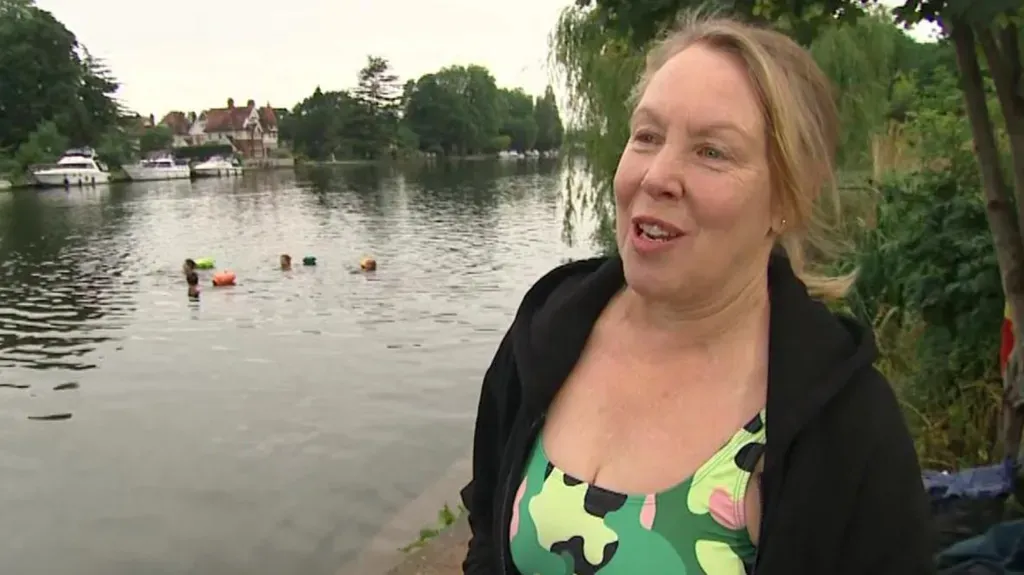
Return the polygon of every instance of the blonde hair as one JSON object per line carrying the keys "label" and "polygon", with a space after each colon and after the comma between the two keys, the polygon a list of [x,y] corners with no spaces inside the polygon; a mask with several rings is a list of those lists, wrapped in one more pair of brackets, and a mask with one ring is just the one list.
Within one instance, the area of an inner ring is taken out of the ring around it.
{"label": "blonde hair", "polygon": [[855,273],[835,277],[813,271],[808,253],[817,259],[835,254],[836,244],[828,240],[830,226],[822,208],[825,202],[830,203],[837,222],[839,213],[839,194],[835,176],[835,159],[839,136],[839,118],[833,85],[808,52],[784,34],[736,20],[693,10],[680,18],[677,25],[648,52],[645,70],[634,92],[633,104],[639,100],[654,74],[672,58],[687,48],[698,44],[736,57],[745,67],[758,97],[766,127],[773,192],[786,224],[776,240],[787,253],[795,272],[814,296],[830,300],[843,299],[855,279]]}

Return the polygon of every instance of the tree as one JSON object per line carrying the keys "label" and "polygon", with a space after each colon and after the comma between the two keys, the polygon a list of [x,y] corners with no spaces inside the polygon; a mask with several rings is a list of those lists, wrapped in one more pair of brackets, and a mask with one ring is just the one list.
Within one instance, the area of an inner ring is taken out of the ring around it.
{"label": "tree", "polygon": [[538,131],[536,146],[537,150],[546,151],[561,148],[564,131],[553,89],[549,84],[542,97],[537,98],[534,108],[534,118]]}
{"label": "tree", "polygon": [[[977,105],[982,102],[982,75],[974,41],[977,36],[994,75],[1010,134],[1024,134],[1024,105],[1014,96],[1014,80],[1020,76],[1020,51],[1018,22],[1022,9],[1018,0],[984,0],[970,3],[942,0],[907,0],[891,12],[899,21],[908,25],[923,20],[941,21],[956,48],[958,65],[965,80],[964,93],[972,122],[979,130],[975,137],[983,172],[992,183],[986,185],[986,190],[1000,188],[993,138],[991,124],[984,119],[987,113]],[[629,72],[638,72],[640,55],[647,44],[672,23],[681,10],[703,4],[692,0],[578,0],[575,7],[564,12],[556,32],[555,57],[567,73],[567,81],[575,96],[582,96],[584,113],[600,116],[602,109],[613,110],[618,96],[626,94],[621,82],[610,82],[614,88],[601,90],[595,86],[596,78],[617,65],[627,67]],[[832,30],[838,24],[856,21],[869,8],[877,5],[877,0],[721,0],[716,5],[742,17],[770,22],[808,45],[825,30]],[[1024,293],[1024,248],[1012,248],[1019,256],[1000,258],[1001,265],[1018,291]],[[1022,135],[1016,138],[1014,172],[1019,190],[1024,184],[1024,143]],[[621,113],[617,110],[608,115],[610,127],[621,130]],[[994,228],[996,243],[1009,249],[1009,242],[999,239],[1005,233]],[[1024,220],[1024,202],[1017,216],[1018,228]],[[1004,260],[1014,259],[1021,264],[1008,267]],[[617,96],[597,102],[595,96]],[[1006,203],[993,196],[995,207]],[[625,74],[632,81],[637,74]]]}
{"label": "tree", "polygon": [[847,190],[847,226],[844,236],[855,248],[842,259],[858,268],[858,282],[846,301],[850,310],[875,325],[883,355],[880,364],[908,409],[905,413],[915,435],[920,459],[930,467],[943,469],[989,463],[998,445],[994,419],[999,407],[992,399],[1000,390],[998,351],[1004,301],[992,237],[987,221],[985,203],[955,65],[945,65],[919,73],[898,72],[893,94],[906,112],[899,126],[901,149],[910,149],[911,165],[898,166],[877,180],[877,184],[854,195]]}
{"label": "tree", "polygon": [[[994,241],[1003,290],[1009,303],[1015,334],[1016,348],[1013,355],[1018,361],[1024,357],[1024,243],[1021,232],[1024,227],[1024,69],[1022,65],[1020,22],[1024,19],[1024,7],[1017,0],[976,0],[970,4],[931,0],[918,5],[909,1],[897,9],[897,15],[905,21],[939,20],[954,45],[963,93],[986,198],[986,213]],[[1009,143],[1011,173],[1014,182],[1012,199],[1005,177],[997,136],[997,125],[991,114],[985,92],[985,78],[977,48],[979,44],[1001,108]],[[1019,446],[1021,413],[1007,405],[1003,415],[1003,426],[1017,430],[1004,438],[1008,445]],[[1007,379],[1004,394],[1020,395],[1024,382]]]}
{"label": "tree", "polygon": [[523,151],[534,149],[538,135],[538,118],[545,124],[545,146],[557,147],[563,138],[563,127],[552,89],[537,100],[540,111],[535,110],[534,98],[519,89],[511,90],[498,87],[488,68],[474,64],[449,66],[403,83],[392,73],[386,60],[371,56],[359,74],[357,86],[350,91],[324,92],[319,87],[288,114],[280,117],[280,138],[290,140],[296,153],[314,160],[351,157],[367,159],[380,158],[386,150],[393,155],[417,150],[444,155],[467,155],[498,152],[510,148]]}
{"label": "tree", "polygon": [[535,112],[533,99],[521,89],[511,89],[513,90],[503,89],[501,92],[503,119],[500,133],[508,137],[509,141],[509,149],[518,152],[524,152],[536,148],[539,128]]}
{"label": "tree", "polygon": [[173,134],[170,128],[162,125],[144,128],[139,138],[139,150],[144,154],[152,152],[166,150],[171,148],[174,139]]}
{"label": "tree", "polygon": [[352,157],[355,146],[352,139],[361,135],[357,132],[353,135],[352,124],[363,119],[358,116],[364,112],[359,102],[346,92],[342,91],[323,92],[318,86],[312,95],[297,104],[281,125],[281,133],[287,133],[293,144],[295,152],[305,157],[317,160]]}
{"label": "tree", "polygon": [[[486,68],[477,65],[445,67],[435,73],[425,75],[407,88],[407,100],[404,117],[409,128],[419,135],[420,148],[426,151],[445,154],[473,154],[498,151],[505,148],[498,144],[498,136],[504,133],[508,122],[506,91],[497,87],[495,80]],[[532,111],[532,98],[524,96]]]}
{"label": "tree", "polygon": [[373,56],[367,56],[367,63],[358,74],[358,85],[352,92],[352,96],[361,106],[361,114],[352,119],[351,127],[357,130],[363,138],[357,146],[366,157],[377,157],[384,150],[393,143],[397,135],[399,112],[402,95],[397,76],[391,71],[390,63],[384,58]]}
{"label": "tree", "polygon": [[120,108],[113,96],[118,87],[117,82],[99,60],[92,57],[78,42],[74,35],[48,12],[40,9],[29,0],[0,0],[0,79],[0,152],[14,153],[43,122],[51,121],[71,145],[93,145],[105,131],[117,123]]}
{"label": "tree", "polygon": [[614,218],[611,184],[622,148],[628,137],[629,112],[626,106],[643,66],[643,49],[616,28],[609,28],[605,16],[597,9],[570,7],[562,11],[553,35],[552,58],[559,67],[569,98],[574,147],[582,153],[568,155],[569,163],[584,162],[583,181],[579,181],[578,170],[566,170],[568,192],[564,222],[564,238],[569,242],[573,236],[573,224],[582,208],[591,211],[597,223],[593,239],[605,251],[615,251]]}
{"label": "tree", "polygon": [[901,59],[902,52],[916,43],[894,25],[890,15],[877,11],[859,20],[855,26],[834,26],[821,30],[810,46],[811,53],[835,86],[843,129],[839,149],[838,165],[845,169],[860,170],[869,169],[875,160],[871,143],[875,137],[885,132],[889,119],[893,86],[904,63]]}
{"label": "tree", "polygon": [[15,156],[15,160],[20,170],[25,170],[34,164],[41,164],[54,162],[64,150],[68,144],[67,138],[61,134],[55,123],[51,121],[44,121],[33,131],[19,147]]}
{"label": "tree", "polygon": [[62,125],[64,132],[74,145],[88,145],[94,143],[97,136],[118,125],[118,121],[125,111],[115,97],[119,84],[105,64],[101,60],[93,57],[83,46],[81,64],[83,72],[81,81],[75,101],[64,113],[58,116],[58,123]]}
{"label": "tree", "polygon": [[463,76],[465,84],[464,93],[473,123],[478,133],[473,144],[474,152],[487,151],[491,141],[501,126],[499,91],[495,79],[488,69],[478,65],[470,65],[464,68],[445,69],[450,73]]}
{"label": "tree", "polygon": [[[1016,354],[1024,360],[1024,243],[1021,232],[1024,227],[1024,74],[1021,63],[1021,24],[1024,19],[1024,5],[1018,0],[906,0],[890,12],[900,23],[908,26],[925,20],[938,23],[953,49],[976,159],[986,199],[985,210],[999,266],[1003,291],[1011,308],[1018,347]],[[585,147],[599,196],[599,217],[608,222],[607,190],[614,168],[607,148],[594,143],[596,135],[620,139],[625,128],[623,106],[615,104],[617,97],[626,95],[622,81],[615,82],[615,71],[634,81],[641,65],[640,56],[649,42],[671,24],[680,10],[698,5],[692,0],[578,0],[576,6],[564,12],[555,35],[555,58],[567,73],[567,82],[586,125]],[[808,46],[825,31],[857,20],[869,9],[880,4],[877,0],[724,0],[716,3],[739,16],[771,23]],[[1005,134],[1009,171],[1004,168],[999,134]],[[986,93],[986,84],[992,84],[998,106],[990,106]],[[601,81],[611,78],[609,86],[600,86]],[[1013,194],[1010,185],[1004,174],[1011,174]]]}
{"label": "tree", "polygon": [[419,144],[421,149],[428,152],[444,154],[459,154],[466,153],[467,143],[471,139],[474,131],[468,105],[450,81],[439,73],[425,75],[418,79],[409,97],[405,114],[405,123],[414,132],[419,135]]}
{"label": "tree", "polygon": [[[684,9],[708,8],[739,16],[751,21],[770,24],[788,33],[795,39],[805,45],[809,45],[823,28],[839,22],[853,22],[864,13],[863,5],[873,3],[873,0],[862,2],[858,0],[714,0],[710,1],[692,0],[576,0],[576,8],[593,8],[600,29],[616,33],[620,37],[625,38],[635,47],[644,47],[673,22],[679,13]],[[907,0],[913,4],[919,0]]]}

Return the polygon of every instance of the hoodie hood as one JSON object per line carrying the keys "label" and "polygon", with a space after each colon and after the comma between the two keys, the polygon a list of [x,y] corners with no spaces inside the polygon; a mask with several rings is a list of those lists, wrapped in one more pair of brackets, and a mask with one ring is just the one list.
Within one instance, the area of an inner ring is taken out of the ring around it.
{"label": "hoodie hood", "polygon": [[[773,253],[769,263],[768,280],[771,291],[767,414],[771,427],[767,465],[771,465],[793,440],[860,372],[871,367],[878,354],[872,332],[851,318],[834,314],[822,303],[810,297],[804,284],[795,275],[787,257],[781,253]],[[581,356],[592,328],[608,302],[625,284],[621,258],[615,256],[578,261],[557,268],[538,281],[525,296],[510,333],[516,365],[522,386],[523,406],[533,418],[544,413]]]}

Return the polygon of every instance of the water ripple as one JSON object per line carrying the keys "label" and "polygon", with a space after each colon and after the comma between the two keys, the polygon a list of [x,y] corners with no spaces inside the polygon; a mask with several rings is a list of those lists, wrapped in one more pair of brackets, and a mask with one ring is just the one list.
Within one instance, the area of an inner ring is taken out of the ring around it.
{"label": "water ripple", "polygon": [[[0,419],[5,430],[1,444],[0,551],[5,572],[65,574],[206,573],[234,574],[335,573],[404,500],[429,484],[466,451],[481,375],[526,288],[564,258],[587,252],[561,244],[561,175],[552,169],[483,162],[402,172],[381,168],[254,174],[235,180],[137,184],[101,190],[20,191],[0,195]],[[185,257],[210,257],[239,275],[236,287],[212,288],[209,272],[202,272],[200,303],[189,303],[179,269]],[[277,267],[279,253],[317,256],[317,265],[282,273]],[[361,273],[357,261],[368,254],[379,260],[378,272]]]}

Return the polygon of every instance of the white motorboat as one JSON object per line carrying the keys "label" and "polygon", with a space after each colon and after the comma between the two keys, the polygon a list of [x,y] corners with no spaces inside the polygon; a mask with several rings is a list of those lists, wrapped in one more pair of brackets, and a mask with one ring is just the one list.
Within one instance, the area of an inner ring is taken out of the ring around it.
{"label": "white motorboat", "polygon": [[192,176],[189,166],[184,163],[178,164],[170,154],[163,154],[143,160],[137,164],[123,167],[126,174],[132,181],[144,181],[188,179]]}
{"label": "white motorboat", "polygon": [[192,173],[197,177],[222,177],[241,176],[243,170],[236,160],[229,160],[219,156],[214,156],[203,162],[197,164],[192,167]]}
{"label": "white motorboat", "polygon": [[110,174],[106,166],[98,160],[95,151],[90,148],[79,148],[66,151],[55,165],[32,168],[32,176],[39,185],[49,187],[90,186],[109,184]]}

